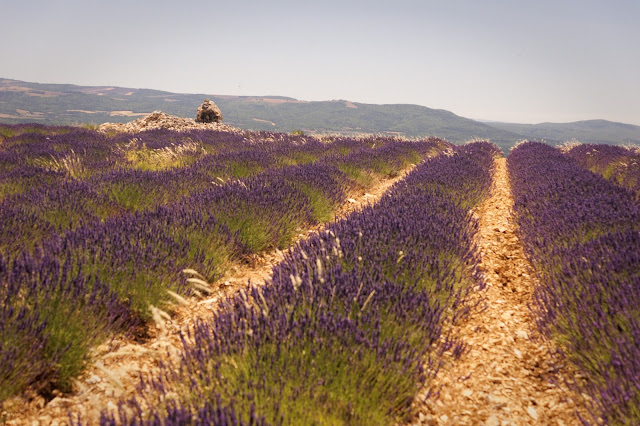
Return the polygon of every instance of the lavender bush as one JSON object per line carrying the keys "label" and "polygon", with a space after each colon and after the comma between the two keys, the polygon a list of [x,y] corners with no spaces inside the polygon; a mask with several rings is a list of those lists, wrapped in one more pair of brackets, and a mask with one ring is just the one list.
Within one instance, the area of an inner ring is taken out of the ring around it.
{"label": "lavender bush", "polygon": [[102,341],[112,332],[136,326],[136,320],[131,316],[129,307],[105,284],[85,274],[80,264],[70,258],[60,258],[37,249],[33,254],[24,253],[14,257],[0,256],[0,297],[2,304],[0,315],[0,401],[30,386],[36,390],[46,393],[55,388],[65,391],[71,390],[71,381],[82,369],[88,358],[89,351],[93,345]]}
{"label": "lavender bush", "polygon": [[636,424],[640,422],[640,310],[640,257],[640,208],[628,191],[579,166],[575,161],[554,148],[540,143],[529,142],[519,146],[509,155],[508,162],[515,202],[514,208],[526,250],[542,280],[535,294],[535,309],[540,327],[549,336],[555,338],[566,355],[586,378],[583,389],[594,401],[592,415],[604,419],[605,424]]}
{"label": "lavender bush", "polygon": [[570,149],[566,154],[567,155],[577,161],[580,165],[633,192],[636,200],[640,200],[640,151],[638,147],[632,148],[613,145],[585,144],[581,144]]}

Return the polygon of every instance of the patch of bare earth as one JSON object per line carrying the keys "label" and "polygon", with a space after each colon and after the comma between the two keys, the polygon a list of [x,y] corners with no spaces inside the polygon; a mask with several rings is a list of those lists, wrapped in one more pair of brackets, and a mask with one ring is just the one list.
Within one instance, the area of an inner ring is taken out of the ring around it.
{"label": "patch of bare earth", "polygon": [[120,111],[112,111],[108,114],[111,116],[121,116],[128,117],[141,116],[145,116],[149,114],[150,113],[136,113],[132,111],[128,110],[124,111],[124,110]]}
{"label": "patch of bare earth", "polygon": [[33,112],[25,110],[20,109],[16,109],[16,111],[18,115],[4,114],[0,114],[0,118],[14,118],[20,119],[24,118],[35,119],[43,119],[44,117],[44,113],[40,112]]}
{"label": "patch of bare earth", "polygon": [[305,101],[293,99],[268,98],[259,98],[255,100],[257,101],[261,101],[268,104],[274,104],[276,105],[286,103],[308,103],[308,101]]}
{"label": "patch of bare earth", "polygon": [[271,121],[262,119],[254,118],[253,118],[251,119],[258,122],[262,122],[270,124],[273,126],[274,126],[277,124]]}
{"label": "patch of bare earth", "polygon": [[516,235],[516,224],[511,213],[513,199],[510,189],[505,157],[497,159],[491,195],[476,211],[480,224],[477,240],[481,253],[481,266],[488,288],[474,296],[480,305],[466,319],[453,326],[454,335],[461,337],[469,347],[459,360],[450,360],[443,366],[430,386],[440,393],[433,397],[416,403],[417,414],[413,424],[432,425],[573,425],[581,423],[575,412],[585,413],[582,407],[582,397],[568,388],[567,381],[572,382],[578,377],[555,353],[553,344],[541,336],[536,329],[533,316],[528,307],[532,300],[533,290],[537,283],[530,264],[524,255],[523,248]]}
{"label": "patch of bare earth", "polygon": [[[277,250],[254,259],[251,265],[239,264],[232,266],[224,278],[214,284],[212,293],[202,300],[188,300],[186,305],[178,307],[173,316],[159,320],[152,328],[153,338],[142,344],[120,338],[96,348],[93,363],[75,384],[75,390],[72,394],[60,395],[47,402],[40,396],[14,398],[6,401],[0,419],[5,418],[7,425],[68,425],[69,413],[92,425],[98,423],[101,410],[107,409],[115,410],[120,399],[134,397],[141,377],[148,377],[156,371],[160,363],[178,357],[182,345],[178,335],[199,320],[208,318],[224,298],[252,285],[262,285],[270,278],[273,267],[284,258],[284,253]],[[339,218],[376,202],[396,182],[404,177],[412,167],[399,176],[380,181],[366,193],[362,192],[353,193],[335,216]],[[298,241],[322,230],[325,226],[319,225],[311,229],[300,230]]]}
{"label": "patch of bare earth", "polygon": [[67,110],[67,112],[77,112],[89,114],[95,114],[99,112],[105,112],[103,111],[97,111],[81,110],[77,110],[73,109],[71,110]]}

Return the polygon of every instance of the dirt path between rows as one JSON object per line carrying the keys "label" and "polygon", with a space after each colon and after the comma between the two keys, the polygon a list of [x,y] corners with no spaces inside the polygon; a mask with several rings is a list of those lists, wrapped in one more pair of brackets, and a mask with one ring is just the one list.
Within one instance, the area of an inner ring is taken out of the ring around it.
{"label": "dirt path between rows", "polygon": [[505,157],[497,159],[491,195],[476,211],[480,225],[477,240],[481,253],[481,266],[488,288],[476,296],[482,299],[478,309],[460,324],[454,325],[453,334],[462,338],[468,346],[467,352],[458,360],[445,365],[431,384],[434,389],[440,389],[439,396],[419,405],[415,424],[438,425],[570,425],[581,424],[576,412],[585,412],[581,407],[582,398],[565,385],[566,381],[576,379],[575,374],[556,356],[552,356],[554,346],[539,335],[528,307],[536,281],[516,234],[516,224],[511,213],[513,199],[510,189]]}
{"label": "dirt path between rows", "polygon": [[[95,349],[94,362],[75,384],[75,393],[67,395],[59,395],[47,403],[41,396],[13,398],[5,402],[0,418],[1,425],[3,417],[7,425],[28,425],[32,426],[57,425],[69,425],[69,413],[91,425],[99,423],[100,412],[105,409],[117,410],[118,400],[135,396],[141,375],[147,377],[156,370],[160,362],[179,355],[182,345],[178,335],[200,319],[207,318],[224,298],[252,284],[263,284],[270,276],[273,267],[284,258],[284,254],[277,250],[254,259],[253,265],[234,265],[223,279],[216,283],[216,292],[201,300],[189,300],[186,305],[179,307],[171,318],[160,318],[151,331],[154,335],[149,341],[139,344],[128,340],[118,339]],[[371,204],[376,203],[392,185],[406,176],[413,166],[396,177],[383,180],[374,185],[368,192],[353,193],[335,215],[338,219]],[[323,229],[325,225],[319,225],[298,234],[298,241]]]}

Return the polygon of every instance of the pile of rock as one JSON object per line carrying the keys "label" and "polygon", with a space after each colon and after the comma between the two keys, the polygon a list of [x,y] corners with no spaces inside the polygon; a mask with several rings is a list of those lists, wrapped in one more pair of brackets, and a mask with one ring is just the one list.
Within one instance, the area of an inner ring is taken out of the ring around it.
{"label": "pile of rock", "polygon": [[124,132],[137,132],[155,129],[167,129],[177,131],[183,131],[193,129],[220,130],[234,132],[240,130],[231,126],[220,123],[197,123],[194,119],[177,117],[160,111],[155,111],[150,114],[128,123],[104,123],[97,127],[99,131],[107,132],[111,131]]}
{"label": "pile of rock", "polygon": [[105,123],[98,126],[98,130],[104,132],[116,131],[117,132],[137,132],[155,129],[167,129],[177,131],[182,131],[194,129],[217,130],[232,132],[239,132],[239,129],[221,123],[222,115],[219,108],[207,98],[204,102],[198,109],[197,114],[197,119],[177,117],[160,111],[155,111],[150,114],[128,123]]}
{"label": "pile of rock", "polygon": [[197,112],[196,121],[200,123],[218,123],[222,121],[222,114],[220,110],[215,103],[214,103],[207,98],[204,101],[202,105],[198,108]]}

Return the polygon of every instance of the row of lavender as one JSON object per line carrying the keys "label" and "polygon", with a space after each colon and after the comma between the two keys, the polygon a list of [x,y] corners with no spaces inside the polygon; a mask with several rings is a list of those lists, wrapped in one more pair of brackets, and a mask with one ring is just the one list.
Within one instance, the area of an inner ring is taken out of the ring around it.
{"label": "row of lavender", "polygon": [[586,379],[580,386],[593,399],[592,416],[604,418],[605,424],[640,424],[640,207],[632,200],[630,192],[581,167],[571,158],[564,156],[559,150],[540,143],[529,142],[516,147],[507,158],[515,200],[514,209],[519,223],[522,240],[542,282],[535,295],[539,327],[559,343],[561,348]]}
{"label": "row of lavender", "polygon": [[[330,218],[335,208],[346,200],[347,191],[355,185],[364,185],[370,177],[397,173],[409,163],[449,146],[438,140],[392,144],[390,140],[341,142],[335,145],[311,142],[317,148],[308,148],[300,140],[289,143],[290,157],[304,157],[307,164],[263,168],[263,172],[252,177],[213,185],[211,181],[194,191],[173,194],[176,200],[142,209],[95,216],[93,208],[100,203],[100,181],[67,176],[57,182],[10,196],[0,203],[4,241],[0,257],[0,401],[29,387],[44,394],[56,389],[67,390],[86,364],[90,349],[116,332],[144,333],[144,323],[150,319],[150,306],[170,311],[174,299],[209,289],[193,277],[180,276],[185,268],[197,270],[205,281],[212,283],[223,274],[228,264],[275,247],[286,247],[299,230]],[[279,135],[254,135],[248,143],[257,148],[237,152],[238,161],[253,161],[262,149],[267,159],[274,147],[258,140],[268,136],[274,144],[287,145]],[[195,173],[186,166],[166,171],[187,180],[180,183],[155,180],[156,186],[189,185]],[[204,155],[198,162],[210,162],[210,168],[202,166],[202,173],[217,173],[215,158],[234,156],[234,154]],[[67,226],[47,226],[60,211],[72,216]],[[28,142],[8,138],[0,148],[5,153]],[[96,161],[94,171],[107,182],[112,173],[127,174],[129,170],[100,172]],[[214,142],[216,137],[228,137],[219,131],[200,135]],[[103,136],[85,132],[99,141]],[[49,141],[57,141],[57,135],[48,135]],[[42,141],[37,134],[26,137]],[[22,165],[8,164],[16,170]]]}
{"label": "row of lavender", "polygon": [[[134,211],[149,210],[210,187],[212,182],[223,183],[232,178],[246,178],[271,169],[311,163],[323,158],[365,187],[371,175],[362,171],[367,168],[381,174],[398,168],[397,159],[388,164],[384,156],[384,148],[393,143],[393,139],[338,139],[326,144],[317,139],[278,134],[256,133],[235,133],[194,131],[186,133],[155,131],[110,138],[97,132],[80,129],[36,127],[23,129],[13,126],[14,135],[3,140],[0,146],[0,219],[5,225],[0,232],[0,248],[16,252],[24,241],[30,244],[75,227],[81,223],[92,222]],[[370,154],[379,156],[380,164],[351,164],[360,161],[371,161]],[[403,156],[402,163],[408,159],[419,162],[420,154]],[[156,169],[146,167],[154,164]]]}
{"label": "row of lavender", "polygon": [[466,314],[465,300],[472,289],[482,287],[482,279],[477,270],[478,253],[473,240],[478,226],[469,209],[479,203],[489,191],[494,158],[500,151],[493,145],[480,142],[457,148],[454,155],[441,155],[420,165],[405,180],[398,183],[376,204],[328,226],[324,232],[298,244],[273,271],[272,282],[229,298],[210,320],[199,323],[183,336],[184,350],[178,362],[162,367],[160,374],[143,382],[140,397],[122,403],[119,413],[103,413],[102,424],[393,424],[410,419],[412,401],[438,369],[443,352],[450,349],[457,357],[463,349],[457,340],[442,330],[444,324]]}
{"label": "row of lavender", "polygon": [[580,144],[569,149],[565,154],[575,160],[584,167],[623,187],[628,189],[633,193],[636,200],[640,200],[640,147],[626,147],[614,145],[586,144]]}

